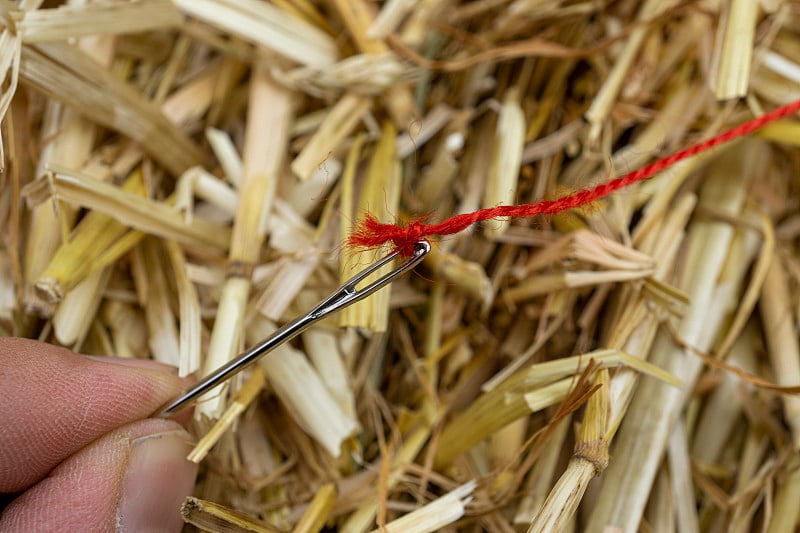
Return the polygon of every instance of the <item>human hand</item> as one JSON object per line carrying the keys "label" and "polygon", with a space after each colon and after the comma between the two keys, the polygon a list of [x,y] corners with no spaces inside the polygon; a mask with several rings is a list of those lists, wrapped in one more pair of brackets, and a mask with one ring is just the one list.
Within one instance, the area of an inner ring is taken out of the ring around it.
{"label": "human hand", "polygon": [[0,515],[0,531],[91,531],[176,532],[182,529],[179,505],[193,489],[197,466],[184,459],[190,450],[191,436],[175,421],[147,417],[188,385],[187,381],[169,373],[169,367],[154,362],[80,356],[66,349],[24,339],[0,338],[0,494],[17,493]]}

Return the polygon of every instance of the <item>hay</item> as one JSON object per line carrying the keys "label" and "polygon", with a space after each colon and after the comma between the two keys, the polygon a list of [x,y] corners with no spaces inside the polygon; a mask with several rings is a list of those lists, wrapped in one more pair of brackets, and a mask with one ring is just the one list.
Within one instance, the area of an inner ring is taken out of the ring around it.
{"label": "hay", "polygon": [[[365,209],[384,221],[427,215],[431,221],[482,207],[547,198],[604,181],[800,96],[800,9],[794,2],[639,2],[331,0],[116,0],[67,3],[24,1],[3,6],[0,59],[3,171],[0,177],[0,334],[37,338],[85,352],[156,359],[179,366],[181,374],[209,372],[313,304],[383,250],[356,254],[341,245]],[[704,153],[590,207],[544,219],[491,222],[438,242],[419,271],[324,323],[204,398],[195,410],[193,460],[202,465],[197,487],[182,509],[187,524],[208,531],[462,531],[703,531],[794,530],[800,515],[799,297],[800,121],[794,116],[769,125],[751,138]]]}

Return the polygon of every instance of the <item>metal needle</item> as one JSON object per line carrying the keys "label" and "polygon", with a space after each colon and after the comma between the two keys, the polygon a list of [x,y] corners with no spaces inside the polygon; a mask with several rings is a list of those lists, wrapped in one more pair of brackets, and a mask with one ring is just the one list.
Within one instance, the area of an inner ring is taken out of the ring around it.
{"label": "metal needle", "polygon": [[321,319],[371,295],[420,263],[431,248],[427,240],[415,243],[413,255],[396,268],[360,289],[356,286],[369,276],[398,257],[398,252],[389,254],[360,272],[342,285],[308,313],[284,325],[262,342],[211,373],[185,393],[174,400],[161,410],[158,416],[169,416],[186,407],[191,402],[222,383],[255,362],[278,346],[290,340]]}

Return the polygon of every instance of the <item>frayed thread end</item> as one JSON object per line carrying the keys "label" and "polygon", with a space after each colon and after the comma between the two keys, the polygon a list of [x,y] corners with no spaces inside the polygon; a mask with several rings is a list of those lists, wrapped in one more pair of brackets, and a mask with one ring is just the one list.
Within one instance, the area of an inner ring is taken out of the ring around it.
{"label": "frayed thread end", "polygon": [[357,249],[373,249],[388,243],[393,244],[393,250],[406,257],[413,255],[415,251],[414,245],[431,234],[427,230],[428,226],[422,223],[420,219],[413,220],[404,225],[380,223],[374,215],[367,213],[358,223],[347,241],[348,246]]}

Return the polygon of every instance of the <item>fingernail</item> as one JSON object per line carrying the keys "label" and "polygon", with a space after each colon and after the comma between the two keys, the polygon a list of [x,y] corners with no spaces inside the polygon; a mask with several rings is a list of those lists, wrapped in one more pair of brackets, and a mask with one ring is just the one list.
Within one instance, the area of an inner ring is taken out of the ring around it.
{"label": "fingernail", "polygon": [[124,358],[104,356],[85,356],[88,358],[100,362],[138,368],[151,369],[174,374],[178,374],[178,369],[174,366],[158,362],[150,359],[130,358]]}
{"label": "fingernail", "polygon": [[184,430],[176,430],[165,433],[141,437],[131,442],[131,448],[124,479],[118,514],[119,531],[128,532],[150,531],[177,532],[181,531],[183,523],[180,513],[180,507],[186,496],[190,495],[193,489],[198,465],[185,459],[191,448],[191,436]]}

